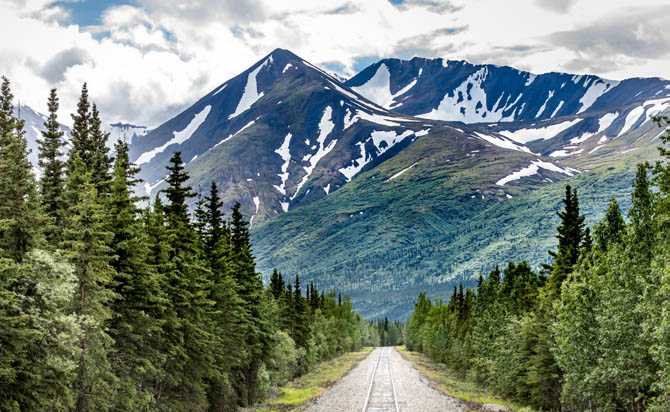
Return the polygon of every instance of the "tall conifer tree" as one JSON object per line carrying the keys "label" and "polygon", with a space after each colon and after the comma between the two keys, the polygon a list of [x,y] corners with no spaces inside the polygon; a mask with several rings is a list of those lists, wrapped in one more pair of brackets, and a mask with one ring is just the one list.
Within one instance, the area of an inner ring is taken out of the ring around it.
{"label": "tall conifer tree", "polygon": [[73,310],[76,315],[79,329],[79,345],[80,351],[77,368],[77,375],[72,388],[75,403],[74,412],[105,411],[111,409],[116,382],[108,359],[113,342],[106,329],[106,324],[112,315],[109,305],[114,297],[114,293],[109,287],[114,277],[114,270],[110,264],[112,257],[112,250],[107,246],[111,240],[112,234],[106,230],[107,220],[104,207],[99,201],[94,185],[90,181],[90,175],[84,171],[84,164],[76,151],[72,158],[72,169],[66,185],[72,201],[68,214],[64,243],[67,254],[74,267],[78,283],[77,290],[73,304]]}
{"label": "tall conifer tree", "polygon": [[214,355],[210,349],[215,337],[209,330],[209,323],[214,309],[213,302],[210,298],[211,284],[211,273],[206,267],[199,244],[199,239],[190,221],[186,200],[193,196],[191,188],[185,185],[189,175],[185,174],[180,152],[175,152],[170,160],[170,165],[166,168],[171,172],[167,178],[168,187],[165,191],[168,202],[164,208],[167,224],[166,228],[169,265],[166,272],[167,293],[174,316],[166,321],[165,327],[172,344],[171,357],[167,362],[166,376],[170,379],[167,390],[165,404],[159,404],[160,410],[203,410],[207,405],[207,378],[212,375]]}
{"label": "tall conifer tree", "polygon": [[88,167],[91,165],[94,151],[90,136],[90,123],[91,119],[90,108],[90,104],[88,100],[88,93],[87,84],[83,83],[82,90],[77,106],[77,113],[71,115],[73,122],[71,146],[67,167],[68,174],[72,173],[74,168],[74,163],[73,154],[77,153],[84,166],[84,170],[92,170]]}
{"label": "tall conifer tree", "polygon": [[89,126],[90,152],[91,161],[87,166],[91,172],[92,176],[92,180],[95,185],[100,197],[106,196],[110,193],[111,178],[110,171],[112,163],[112,159],[109,155],[109,149],[106,144],[109,138],[109,133],[102,131],[102,122],[100,118],[100,114],[95,103],[92,104]]}
{"label": "tall conifer tree", "polygon": [[44,124],[45,129],[42,133],[42,139],[38,140],[39,148],[39,165],[42,170],[42,176],[39,182],[42,206],[46,215],[50,220],[46,231],[47,241],[52,244],[59,244],[62,240],[62,229],[64,221],[65,206],[64,197],[64,162],[60,159],[63,155],[62,147],[66,144],[63,138],[64,134],[58,122],[57,113],[59,106],[59,101],[55,87],[50,93],[47,104],[49,115]]}
{"label": "tall conifer tree", "polygon": [[243,396],[243,403],[250,405],[254,403],[258,395],[258,372],[261,365],[267,358],[271,344],[271,333],[268,318],[262,297],[263,288],[261,278],[255,269],[255,265],[251,251],[248,223],[244,220],[240,210],[240,204],[236,203],[232,208],[231,223],[231,241],[232,253],[231,270],[234,278],[238,283],[240,296],[245,302],[245,308],[247,312],[249,321],[246,333],[246,343],[249,353],[249,357],[241,372],[245,378],[245,392]]}
{"label": "tall conifer tree", "polygon": [[167,298],[163,293],[160,276],[156,268],[149,264],[150,245],[143,222],[138,219],[140,211],[135,204],[140,200],[132,194],[132,188],[137,182],[135,175],[140,170],[129,161],[127,142],[119,141],[115,148],[117,153],[111,187],[111,195],[108,202],[109,218],[109,226],[113,236],[110,245],[115,257],[111,264],[115,270],[113,285],[116,295],[110,306],[114,314],[110,324],[110,333],[115,342],[114,351],[110,358],[116,375],[120,380],[120,389],[115,399],[117,410],[134,411],[149,410],[155,407],[156,397],[155,388],[163,381],[162,372],[166,356],[161,352],[164,336],[162,327],[163,317],[166,313]]}
{"label": "tall conifer tree", "polygon": [[13,112],[12,95],[8,78],[3,77],[0,93],[0,144],[0,209],[0,255],[20,262],[29,248],[36,244],[39,240],[43,218],[39,204],[34,177],[32,171],[32,166],[27,157],[28,151],[23,129],[24,122],[14,117]]}

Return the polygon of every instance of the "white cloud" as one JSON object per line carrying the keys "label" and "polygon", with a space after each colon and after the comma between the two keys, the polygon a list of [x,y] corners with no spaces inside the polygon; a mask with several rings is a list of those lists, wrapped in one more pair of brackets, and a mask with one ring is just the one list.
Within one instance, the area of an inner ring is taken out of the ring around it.
{"label": "white cloud", "polygon": [[[667,34],[662,27],[670,27],[657,11],[667,0],[638,0],[635,14],[628,10],[628,0],[584,1],[565,0],[549,4],[543,0],[518,0],[512,3],[493,0],[470,1],[406,0],[402,5],[393,5],[387,0],[336,0],[329,2],[316,2],[312,0],[228,0],[217,2],[170,0],[137,0],[134,5],[117,6],[103,11],[100,27],[83,27],[68,22],[70,8],[82,6],[74,3],[53,7],[50,0],[0,0],[0,73],[10,76],[17,97],[38,110],[44,111],[49,87],[58,87],[61,98],[61,120],[68,121],[83,82],[88,82],[91,95],[101,109],[105,120],[155,125],[175,114],[221,83],[245,69],[276,47],[286,48],[314,63],[337,63],[344,74],[352,75],[358,58],[373,56],[406,58],[416,55],[431,57],[464,58],[479,63],[506,64],[540,73],[555,70],[589,71],[613,79],[636,76],[658,76],[670,78],[670,55],[635,50],[637,44],[649,45],[648,50],[653,50],[655,33]],[[619,28],[617,39],[627,40],[623,45],[608,39],[607,34]]]}

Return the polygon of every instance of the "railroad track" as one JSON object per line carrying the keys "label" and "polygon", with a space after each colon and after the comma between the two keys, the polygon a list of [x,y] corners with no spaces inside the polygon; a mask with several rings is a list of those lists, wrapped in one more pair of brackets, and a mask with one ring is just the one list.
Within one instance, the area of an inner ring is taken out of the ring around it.
{"label": "railroad track", "polygon": [[363,407],[362,412],[400,412],[398,404],[392,372],[390,354],[391,349],[387,347],[381,348],[369,386],[366,399]]}

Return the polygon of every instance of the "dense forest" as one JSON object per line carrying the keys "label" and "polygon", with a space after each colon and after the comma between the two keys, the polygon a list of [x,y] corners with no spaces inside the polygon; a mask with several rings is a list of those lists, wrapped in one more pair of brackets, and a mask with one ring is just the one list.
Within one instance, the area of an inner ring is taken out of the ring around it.
{"label": "dense forest", "polygon": [[[577,192],[566,186],[564,209],[558,212],[561,222],[557,229],[558,246],[556,251],[550,251],[553,263],[544,267],[541,273],[535,273],[525,261],[509,264],[501,271],[497,266],[486,279],[480,278],[476,290],[455,289],[450,300],[431,302],[421,293],[407,322],[406,335],[408,348],[420,351],[441,362],[457,373],[484,386],[494,393],[540,410],[555,411],[642,411],[667,412],[670,408],[670,221],[670,150],[661,146],[662,160],[654,166],[639,164],[633,185],[630,206],[625,220],[616,200],[612,200],[603,220],[590,229],[584,223],[584,216],[580,214]],[[656,118],[661,126],[670,126],[670,118]],[[664,144],[670,143],[670,132],[661,137]]]}
{"label": "dense forest", "polygon": [[13,116],[12,95],[9,81],[3,77],[0,99],[0,307],[0,411],[228,411],[260,401],[270,386],[281,384],[310,370],[319,362],[365,345],[380,344],[379,328],[353,312],[348,298],[318,290],[314,284],[302,286],[297,275],[292,285],[276,272],[266,288],[255,269],[247,224],[236,205],[225,217],[215,183],[199,200],[192,214],[187,206],[188,199],[197,196],[185,183],[188,178],[178,151],[171,157],[167,188],[145,208],[137,206],[150,201],[133,195],[138,169],[129,161],[127,142],[120,141],[110,152],[96,105],[90,102],[85,84],[73,118],[72,140],[66,143],[57,118],[59,101],[55,89],[48,96],[49,115],[39,145],[40,178],[36,181],[29,161],[22,121]]}

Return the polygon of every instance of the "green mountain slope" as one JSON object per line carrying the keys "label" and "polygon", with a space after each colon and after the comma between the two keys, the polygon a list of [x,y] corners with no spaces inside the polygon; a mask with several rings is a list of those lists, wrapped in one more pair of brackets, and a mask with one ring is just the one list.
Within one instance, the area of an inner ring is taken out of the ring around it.
{"label": "green mountain slope", "polygon": [[[603,150],[598,158],[574,160],[591,169],[571,178],[547,185],[546,180],[556,176],[531,176],[500,186],[494,183],[509,172],[512,157],[523,153],[488,147],[466,147],[476,142],[467,140],[457,145],[444,143],[450,138],[425,136],[391,159],[362,174],[338,191],[319,201],[296,209],[255,228],[253,238],[260,269],[265,273],[275,266],[285,273],[299,273],[301,277],[325,287],[334,287],[350,295],[357,310],[367,317],[386,316],[403,319],[411,310],[412,301],[419,291],[426,291],[430,297],[448,297],[459,282],[473,284],[480,273],[486,274],[497,264],[502,264],[511,259],[526,258],[536,267],[548,260],[547,250],[554,247],[555,226],[565,183],[578,188],[582,209],[591,224],[599,219],[611,197],[617,197],[625,208],[636,164],[640,161],[655,158],[656,150],[652,142],[644,141],[637,150],[622,154],[616,149]],[[404,170],[402,174],[390,180],[393,175]],[[458,160],[458,153],[467,153]]]}

